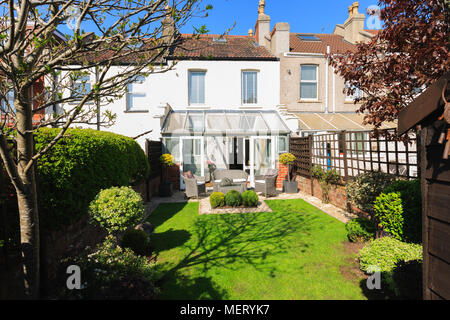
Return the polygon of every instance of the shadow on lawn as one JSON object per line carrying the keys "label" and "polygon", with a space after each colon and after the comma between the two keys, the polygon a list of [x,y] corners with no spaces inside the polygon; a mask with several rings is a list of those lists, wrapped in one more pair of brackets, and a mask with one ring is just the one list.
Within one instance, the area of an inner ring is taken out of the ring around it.
{"label": "shadow on lawn", "polygon": [[[180,235],[176,240],[177,244],[171,242],[175,239],[168,236],[176,231],[168,231],[166,248],[173,248],[180,245],[181,241],[187,241],[183,246],[188,251],[177,263],[161,262],[158,267],[161,276],[159,284],[165,287],[162,291],[173,292],[175,296],[181,294],[183,299],[198,299],[202,298],[223,299],[227,298],[226,292],[217,287],[210,278],[202,277],[193,277],[189,278],[181,274],[181,270],[196,266],[201,268],[199,274],[203,274],[213,267],[225,268],[231,270],[238,270],[248,265],[259,271],[272,275],[277,271],[276,255],[287,251],[295,246],[302,252],[308,250],[309,244],[304,240],[290,237],[294,232],[308,234],[312,220],[316,219],[315,215],[301,214],[294,214],[289,210],[270,213],[214,215],[198,217],[195,222],[193,228],[189,229],[190,237],[189,242],[187,234]],[[156,252],[161,252],[162,248],[158,248]],[[153,235],[158,237],[158,233]]]}

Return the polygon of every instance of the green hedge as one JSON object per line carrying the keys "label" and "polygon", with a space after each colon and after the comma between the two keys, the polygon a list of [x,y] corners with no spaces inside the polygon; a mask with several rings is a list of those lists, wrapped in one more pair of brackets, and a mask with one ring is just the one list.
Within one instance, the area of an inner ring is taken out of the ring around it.
{"label": "green hedge", "polygon": [[[143,181],[148,177],[150,169],[148,161],[145,154],[138,144],[132,139],[124,136],[102,131],[98,131],[90,129],[69,129],[66,133],[67,137],[62,139],[47,153],[39,159],[37,164],[40,218],[45,227],[51,230],[56,229],[61,226],[69,224],[88,212],[89,203],[93,200],[99,191],[114,186],[124,186],[135,185]],[[35,134],[36,150],[39,151],[59,133],[60,129],[42,128]]]}
{"label": "green hedge", "polygon": [[367,241],[373,238],[376,232],[376,228],[375,224],[371,221],[365,218],[356,218],[351,220],[346,224],[347,236],[350,241],[355,242],[362,242]]}

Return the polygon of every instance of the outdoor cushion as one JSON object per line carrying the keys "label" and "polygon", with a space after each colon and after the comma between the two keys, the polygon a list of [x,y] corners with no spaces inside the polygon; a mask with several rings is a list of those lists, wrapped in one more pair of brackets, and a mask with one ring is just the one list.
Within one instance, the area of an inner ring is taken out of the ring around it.
{"label": "outdoor cushion", "polygon": [[244,182],[248,180],[245,179],[233,179],[233,182]]}
{"label": "outdoor cushion", "polygon": [[255,180],[255,182],[260,183],[265,183],[265,180]]}

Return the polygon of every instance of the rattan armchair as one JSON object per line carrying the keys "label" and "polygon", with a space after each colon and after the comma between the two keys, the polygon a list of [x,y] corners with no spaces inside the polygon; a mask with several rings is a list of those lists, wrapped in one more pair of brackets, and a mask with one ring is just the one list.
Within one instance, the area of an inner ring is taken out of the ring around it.
{"label": "rattan armchair", "polygon": [[186,187],[185,193],[187,198],[196,197],[197,197],[198,200],[201,194],[205,194],[206,192],[206,188],[205,179],[204,177],[196,176],[195,174],[193,178],[186,177],[185,175],[182,175],[182,177]]}
{"label": "rattan armchair", "polygon": [[276,183],[278,175],[278,170],[275,170],[273,174],[269,175],[263,175],[255,176],[255,192],[259,192],[263,193],[265,197],[270,196],[274,196],[277,194],[276,189]]}

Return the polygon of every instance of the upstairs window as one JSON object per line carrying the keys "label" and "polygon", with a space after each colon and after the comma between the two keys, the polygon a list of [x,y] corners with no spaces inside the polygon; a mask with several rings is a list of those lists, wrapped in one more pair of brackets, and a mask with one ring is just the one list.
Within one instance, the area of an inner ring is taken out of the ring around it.
{"label": "upstairs window", "polygon": [[257,72],[255,71],[243,71],[242,74],[242,103],[245,104],[256,104],[257,102]]}
{"label": "upstairs window", "polygon": [[301,65],[300,86],[300,100],[318,100],[318,65]]}
{"label": "upstairs window", "polygon": [[189,71],[189,105],[200,105],[205,104],[205,78],[206,72],[202,71]]}
{"label": "upstairs window", "polygon": [[127,111],[142,110],[147,107],[146,95],[145,90],[145,77],[141,75],[138,75],[131,80],[127,87],[126,104],[127,102]]}
{"label": "upstairs window", "polygon": [[91,91],[91,87],[90,76],[86,75],[79,78],[75,81],[74,82],[72,86],[72,98],[75,98],[76,101],[82,100],[83,97]]}
{"label": "upstairs window", "polygon": [[[347,101],[353,101],[358,98],[362,98],[362,91],[358,88],[351,86],[347,83],[346,82],[345,87],[346,96],[345,99]],[[350,90],[353,89],[353,94],[350,93]]]}

